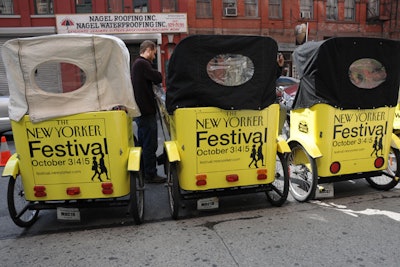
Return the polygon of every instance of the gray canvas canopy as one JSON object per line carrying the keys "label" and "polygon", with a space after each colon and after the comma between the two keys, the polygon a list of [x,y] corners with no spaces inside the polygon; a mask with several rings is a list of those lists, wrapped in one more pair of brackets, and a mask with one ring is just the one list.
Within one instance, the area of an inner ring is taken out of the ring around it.
{"label": "gray canvas canopy", "polygon": [[[124,106],[131,117],[139,116],[140,112],[135,101],[130,76],[130,61],[129,52],[124,43],[116,37],[101,35],[77,34],[60,34],[38,37],[13,39],[6,42],[2,49],[2,54],[5,65],[10,92],[9,115],[12,120],[19,121],[25,114],[29,114],[31,121],[36,122],[52,118],[85,112],[105,110],[109,110],[117,106]],[[77,66],[85,77],[81,87],[69,92],[53,92],[40,87],[36,79],[41,65],[51,62],[60,63],[66,63]]]}

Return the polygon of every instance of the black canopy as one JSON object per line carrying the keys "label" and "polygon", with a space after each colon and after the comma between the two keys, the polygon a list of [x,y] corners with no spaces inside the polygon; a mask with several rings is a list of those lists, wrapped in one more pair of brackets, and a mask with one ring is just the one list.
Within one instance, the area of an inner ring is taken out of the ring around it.
{"label": "black canopy", "polygon": [[318,103],[326,103],[332,106],[344,109],[367,109],[386,106],[396,106],[398,97],[400,72],[400,42],[392,40],[378,38],[348,37],[338,37],[319,42],[308,42],[295,49],[293,59],[301,78],[299,89],[297,93],[293,108],[306,108]]}
{"label": "black canopy", "polygon": [[[185,107],[200,107],[211,106],[226,109],[263,109],[276,101],[275,87],[277,68],[276,58],[277,56],[277,45],[275,41],[269,37],[253,36],[209,35],[192,35],[182,40],[176,47],[170,59],[168,67],[167,78],[166,106],[169,113],[172,113],[176,108]],[[242,84],[233,86],[228,86],[218,83],[212,79],[207,71],[207,67],[215,58],[222,55],[229,55],[233,57],[240,55],[249,59],[254,66],[254,73],[247,81]]]}

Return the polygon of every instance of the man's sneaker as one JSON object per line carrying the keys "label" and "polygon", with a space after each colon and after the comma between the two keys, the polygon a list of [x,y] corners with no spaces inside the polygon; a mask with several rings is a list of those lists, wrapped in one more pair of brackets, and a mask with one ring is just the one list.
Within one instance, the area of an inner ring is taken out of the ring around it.
{"label": "man's sneaker", "polygon": [[164,183],[166,182],[166,178],[158,176],[157,174],[155,177],[146,177],[145,180],[146,183]]}

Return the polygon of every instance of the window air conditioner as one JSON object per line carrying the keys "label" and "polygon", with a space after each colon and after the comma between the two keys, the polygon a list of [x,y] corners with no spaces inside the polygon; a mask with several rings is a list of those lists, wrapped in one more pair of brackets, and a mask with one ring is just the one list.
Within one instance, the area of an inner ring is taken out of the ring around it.
{"label": "window air conditioner", "polygon": [[310,19],[311,17],[311,12],[309,11],[301,11],[300,14],[301,18],[306,19]]}
{"label": "window air conditioner", "polygon": [[237,16],[237,8],[235,7],[226,7],[224,10],[224,16]]}

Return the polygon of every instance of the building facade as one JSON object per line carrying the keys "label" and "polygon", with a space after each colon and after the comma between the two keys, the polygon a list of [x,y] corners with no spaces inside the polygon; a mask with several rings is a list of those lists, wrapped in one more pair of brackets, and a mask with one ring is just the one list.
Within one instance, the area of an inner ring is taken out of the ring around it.
{"label": "building facade", "polygon": [[[139,43],[145,39],[151,39],[159,45],[159,51],[157,59],[158,67],[165,74],[169,58],[176,44],[188,35],[197,34],[236,34],[270,36],[278,42],[279,50],[284,54],[286,62],[286,73],[290,76],[292,71],[290,59],[291,52],[304,41],[317,41],[336,36],[357,36],[380,37],[400,40],[400,5],[399,0],[0,0],[0,45],[12,38],[55,34],[59,33],[62,26],[68,25],[68,20],[58,21],[60,15],[79,15],[78,19],[105,19],[111,15],[116,15],[131,22],[130,26],[122,32],[114,27],[115,23],[110,25],[105,33],[114,35],[124,40],[133,57],[137,56]],[[140,20],[133,14],[150,14],[156,18],[158,24],[154,27],[150,24],[132,23],[135,19]],[[178,28],[167,27],[156,29],[157,25],[167,25],[174,14],[185,14],[184,23],[180,17]],[[0,59],[0,94],[8,94],[8,90],[3,63]],[[95,22],[80,23],[79,32],[93,33],[96,26]],[[164,19],[163,14],[172,15]]]}

